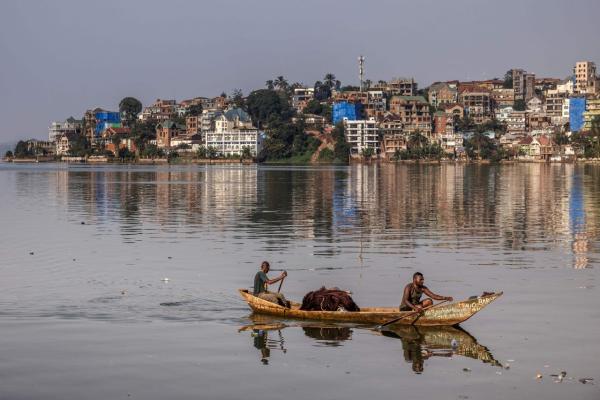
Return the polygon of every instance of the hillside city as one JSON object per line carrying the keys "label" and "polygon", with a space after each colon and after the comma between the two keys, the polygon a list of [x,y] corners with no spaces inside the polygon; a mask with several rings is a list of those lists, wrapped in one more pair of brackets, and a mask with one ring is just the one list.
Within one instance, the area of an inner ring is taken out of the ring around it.
{"label": "hillside city", "polygon": [[539,77],[522,69],[510,69],[503,77],[478,81],[456,81],[436,82],[421,90],[414,78],[395,78],[388,81],[363,79],[363,60],[360,56],[360,86],[344,85],[330,72],[311,86],[288,82],[282,75],[266,82],[265,87],[251,92],[246,96],[240,90],[214,97],[197,97],[182,101],[159,99],[145,107],[134,97],[125,97],[114,111],[91,107],[81,117],[51,122],[47,140],[22,140],[4,158],[9,161],[38,161],[202,162],[219,159],[290,163],[345,163],[349,161],[472,160],[568,161],[600,158],[600,82],[595,63],[591,61],[578,61],[565,77]]}

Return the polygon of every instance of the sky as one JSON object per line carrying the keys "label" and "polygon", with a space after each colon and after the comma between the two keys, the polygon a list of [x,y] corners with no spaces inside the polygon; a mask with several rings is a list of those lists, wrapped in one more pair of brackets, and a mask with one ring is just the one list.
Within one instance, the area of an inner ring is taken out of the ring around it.
{"label": "sky", "polygon": [[577,60],[591,60],[600,65],[600,0],[506,0],[502,1],[482,0],[361,0],[221,0],[217,1],[149,0],[0,0],[0,143],[29,138],[46,138],[51,121],[82,116],[86,109],[98,107],[116,111],[121,98],[132,95],[147,105],[159,98],[185,99],[200,96],[210,97],[239,88],[245,93],[263,87],[266,80],[282,75],[289,81],[312,85],[330,71],[345,84],[358,84],[357,56],[365,55],[365,77],[374,81],[396,77],[414,77],[422,88],[435,81],[455,79],[468,80],[501,77],[509,68],[523,68],[540,76],[566,77]]}

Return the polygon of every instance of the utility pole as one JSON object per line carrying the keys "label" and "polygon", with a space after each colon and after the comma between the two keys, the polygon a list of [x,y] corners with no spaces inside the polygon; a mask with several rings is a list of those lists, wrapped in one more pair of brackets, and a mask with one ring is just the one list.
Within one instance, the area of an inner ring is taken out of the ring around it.
{"label": "utility pole", "polygon": [[363,90],[363,86],[364,68],[364,62],[365,58],[361,55],[358,57],[359,67],[360,87],[360,92],[364,91]]}

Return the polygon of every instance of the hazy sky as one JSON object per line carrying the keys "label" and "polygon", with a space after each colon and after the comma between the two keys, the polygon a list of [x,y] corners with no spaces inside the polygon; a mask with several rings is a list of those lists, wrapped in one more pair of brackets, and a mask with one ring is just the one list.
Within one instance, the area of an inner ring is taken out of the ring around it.
{"label": "hazy sky", "polygon": [[497,1],[477,0],[343,1],[323,0],[151,1],[147,0],[55,1],[0,0],[0,142],[31,137],[45,138],[50,121],[82,116],[85,110],[96,106],[116,110],[120,99],[126,96],[138,97],[145,106],[157,98],[183,99],[198,96],[214,96],[240,87],[246,95],[250,89],[262,87],[267,79],[283,74],[288,80],[311,84],[331,71],[345,84],[358,84],[357,55],[366,56],[366,77],[374,81],[399,76],[414,76],[421,87],[437,80],[499,78],[508,68],[521,67],[542,76],[564,77],[569,74],[576,60],[588,59],[600,64],[600,0],[513,0]]}

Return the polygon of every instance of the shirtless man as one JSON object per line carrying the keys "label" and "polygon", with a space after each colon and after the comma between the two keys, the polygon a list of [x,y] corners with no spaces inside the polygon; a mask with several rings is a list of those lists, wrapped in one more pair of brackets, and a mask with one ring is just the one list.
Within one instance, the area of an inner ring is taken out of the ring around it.
{"label": "shirtless man", "polygon": [[[433,300],[444,300],[453,301],[452,297],[441,296],[433,293],[424,285],[424,278],[422,273],[416,272],[413,276],[413,281],[404,288],[402,301],[400,307],[400,311],[421,311],[422,309],[433,305]],[[421,296],[424,294],[430,297],[421,301]]]}

